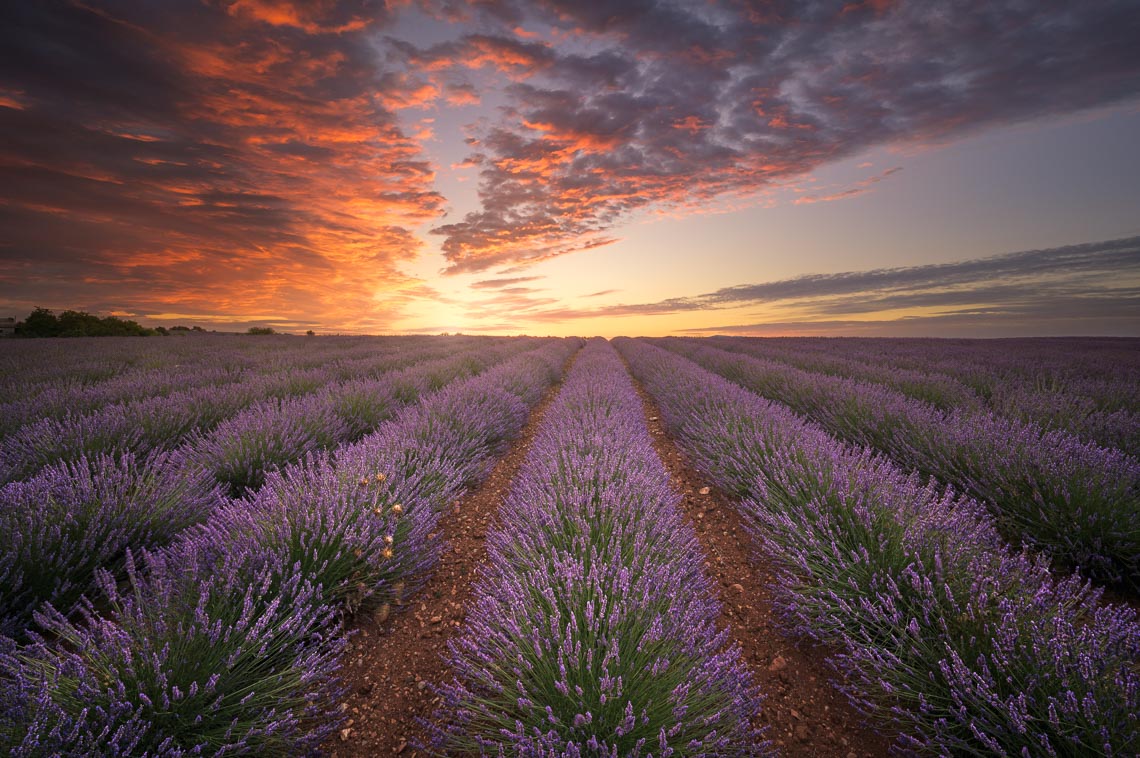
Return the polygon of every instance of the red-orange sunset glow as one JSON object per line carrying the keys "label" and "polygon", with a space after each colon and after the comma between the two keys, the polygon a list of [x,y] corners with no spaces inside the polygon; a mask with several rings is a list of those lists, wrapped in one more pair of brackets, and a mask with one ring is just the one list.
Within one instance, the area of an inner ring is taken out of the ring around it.
{"label": "red-orange sunset glow", "polygon": [[[36,306],[126,314],[146,324],[188,323],[238,331],[255,322],[282,330],[365,333],[412,331],[663,333],[753,330],[769,322],[790,333],[911,333],[920,321],[939,334],[977,334],[981,309],[1019,333],[1055,329],[1059,302],[1073,329],[1132,334],[1139,328],[1140,234],[1133,211],[1140,200],[1140,152],[1127,137],[1139,126],[1140,58],[1127,30],[1140,28],[1140,7],[1126,1],[1027,10],[1017,3],[970,3],[940,12],[920,2],[656,1],[632,3],[315,0],[94,0],[7,4],[0,14],[0,314],[20,317]],[[1085,244],[1077,274],[1031,267],[1003,269],[1005,290],[968,275],[949,290],[936,285],[939,266],[984,271],[992,260],[1058,260],[1057,251]],[[923,270],[913,290],[885,290],[872,273]],[[736,297],[760,288],[779,297]]]}
{"label": "red-orange sunset glow", "polygon": [[[380,79],[365,32],[375,22],[371,15],[344,14],[337,4],[236,3],[140,18],[78,7],[58,11],[76,28],[78,54],[89,54],[92,75],[118,68],[92,91],[80,83],[55,82],[27,109],[7,118],[6,171],[10,178],[5,205],[22,223],[7,226],[6,243],[32,247],[55,237],[58,257],[46,266],[66,266],[80,248],[89,280],[108,285],[87,290],[99,306],[139,313],[178,313],[209,320],[255,313],[281,314],[280,319],[332,321],[347,329],[380,329],[394,306],[376,293],[397,293],[409,281],[397,266],[415,258],[422,246],[410,230],[439,217],[444,199],[433,190],[434,170],[376,93]],[[95,56],[107,51],[95,39],[107,40],[121,51],[108,61]],[[52,110],[69,107],[75,116],[65,122]]]}

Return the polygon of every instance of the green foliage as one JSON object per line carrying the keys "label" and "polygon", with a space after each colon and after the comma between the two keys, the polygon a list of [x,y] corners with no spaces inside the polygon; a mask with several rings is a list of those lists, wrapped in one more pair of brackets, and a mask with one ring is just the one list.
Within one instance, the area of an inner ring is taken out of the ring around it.
{"label": "green foliage", "polygon": [[275,330],[270,327],[250,327],[247,332],[247,334],[254,335],[270,335],[275,334]]}
{"label": "green foliage", "polygon": [[16,325],[16,335],[20,337],[75,337],[98,336],[149,336],[160,334],[156,330],[145,328],[136,322],[111,316],[101,318],[83,311],[65,310],[57,316],[49,309],[36,307],[26,319]]}

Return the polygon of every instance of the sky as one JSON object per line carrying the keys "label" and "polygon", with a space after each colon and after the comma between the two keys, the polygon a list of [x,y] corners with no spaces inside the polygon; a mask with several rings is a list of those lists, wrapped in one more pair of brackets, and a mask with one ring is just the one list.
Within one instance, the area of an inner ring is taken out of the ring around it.
{"label": "sky", "polygon": [[322,333],[679,334],[966,336],[1140,335],[1140,3],[1133,0],[878,0],[819,2],[808,0],[424,0],[79,0],[0,3],[0,316],[25,317],[35,306],[126,317],[144,324],[242,331],[251,326]]}

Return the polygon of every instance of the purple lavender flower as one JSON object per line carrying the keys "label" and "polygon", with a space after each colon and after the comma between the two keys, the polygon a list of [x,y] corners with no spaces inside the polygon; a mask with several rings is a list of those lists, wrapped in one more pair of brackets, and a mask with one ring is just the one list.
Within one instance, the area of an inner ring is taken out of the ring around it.
{"label": "purple lavender flower", "polygon": [[522,755],[645,755],[679,749],[687,754],[750,755],[768,750],[751,725],[758,703],[737,648],[726,645],[728,630],[716,629],[717,608],[695,536],[680,516],[663,467],[654,454],[638,398],[620,362],[606,342],[592,342],[580,356],[551,408],[488,540],[489,566],[477,585],[474,605],[462,636],[451,645],[449,659],[458,679],[440,688],[445,702],[435,734],[435,750]]}
{"label": "purple lavender flower", "polygon": [[[70,619],[47,603],[36,618],[46,637],[29,633],[32,644],[21,647],[0,637],[0,734],[15,755],[64,754],[104,755],[295,754],[312,750],[338,726],[336,662],[344,643],[337,626],[338,615],[364,605],[397,598],[421,583],[438,555],[439,545],[428,538],[444,505],[487,470],[492,459],[525,421],[527,405],[536,402],[580,343],[576,340],[522,340],[490,345],[475,339],[484,350],[479,360],[447,359],[428,367],[426,386],[489,364],[490,370],[427,395],[355,445],[311,453],[270,473],[265,487],[250,499],[230,502],[160,552],[146,553],[138,569],[129,550],[137,536],[121,542],[124,577],[97,568],[98,598],[84,601]],[[163,454],[141,467],[146,477],[164,470],[160,462],[169,460],[173,477],[203,477],[203,470],[183,454]],[[322,373],[303,371],[288,377],[281,386],[301,392]],[[338,417],[331,388],[316,419]],[[31,484],[11,484],[14,499]]]}
{"label": "purple lavender flower", "polygon": [[127,549],[155,548],[169,543],[179,531],[206,519],[222,499],[222,494],[207,473],[192,466],[179,454],[163,453],[139,459],[129,453],[117,458],[102,456],[50,465],[31,480],[9,484],[0,489],[0,635],[21,636],[41,603],[49,602],[62,611],[70,611],[83,594],[93,589],[95,569],[102,568],[121,578]]}
{"label": "purple lavender flower", "polygon": [[331,400],[325,392],[295,397],[264,401],[224,421],[208,435],[191,440],[188,444],[189,456],[227,487],[231,496],[238,497],[261,486],[268,471],[301,458],[307,453],[334,446],[347,432],[347,427],[337,414]]}
{"label": "purple lavender flower", "polygon": [[662,415],[696,465],[726,489],[742,497],[739,507],[766,553],[782,567],[775,594],[788,628],[839,650],[829,661],[843,677],[843,689],[856,706],[902,731],[901,749],[944,754],[1135,754],[1140,747],[1140,624],[1133,608],[1100,604],[1100,591],[1076,577],[1057,580],[1042,559],[1006,548],[990,515],[976,502],[899,470],[890,461],[864,448],[848,447],[790,411],[643,341],[619,340],[619,348],[660,405]]}
{"label": "purple lavender flower", "polygon": [[[105,756],[148,755],[300,754],[311,750],[334,731],[343,717],[334,705],[341,693],[334,672],[346,640],[338,634],[334,609],[322,604],[319,590],[286,566],[264,562],[261,556],[233,550],[226,565],[196,563],[194,552],[180,554],[177,561],[149,554],[141,571],[127,558],[131,592],[121,592],[115,579],[103,571],[100,582],[113,617],[101,618],[87,604],[80,622],[71,622],[49,606],[38,620],[56,642],[39,639],[25,649],[0,651],[0,685],[6,704],[0,712],[0,729],[14,756],[65,755]],[[251,571],[242,558],[249,558],[260,567]]]}
{"label": "purple lavender flower", "polygon": [[727,353],[690,340],[667,340],[660,344],[684,353],[700,364],[768,398],[781,402],[851,443],[870,446],[889,454],[898,465],[935,477],[977,498],[991,509],[1001,530],[1010,540],[1026,542],[1051,556],[1057,563],[1108,583],[1117,583],[1136,591],[1140,586],[1140,461],[1114,449],[1101,448],[1062,431],[1043,432],[1039,427],[987,412],[956,410],[944,412],[879,385],[807,372],[776,362]]}

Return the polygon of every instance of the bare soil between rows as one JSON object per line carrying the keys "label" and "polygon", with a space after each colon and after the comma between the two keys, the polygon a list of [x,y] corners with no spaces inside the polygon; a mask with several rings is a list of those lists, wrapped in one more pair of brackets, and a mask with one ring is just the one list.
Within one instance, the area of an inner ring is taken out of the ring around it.
{"label": "bare soil between rows", "polygon": [[[439,701],[429,685],[449,681],[452,675],[444,660],[448,640],[462,627],[478,567],[486,561],[485,536],[528,452],[547,409],[561,387],[561,378],[532,411],[527,423],[482,483],[454,502],[439,524],[435,538],[448,540],[441,559],[425,586],[401,607],[395,608],[386,618],[376,614],[354,620],[352,643],[344,658],[341,675],[349,693],[344,705],[349,722],[323,749],[333,758],[344,758],[396,754],[413,758],[425,754],[412,746],[427,739],[417,720],[430,718]],[[574,359],[563,368],[563,379]]]}
{"label": "bare soil between rows", "polygon": [[[561,381],[547,391],[519,435],[480,485],[456,501],[440,521],[437,538],[449,541],[438,565],[423,589],[387,617],[375,615],[355,619],[353,641],[343,661],[342,677],[349,693],[343,706],[349,722],[323,749],[333,758],[390,755],[417,757],[425,754],[414,746],[427,738],[417,719],[430,719],[439,702],[430,685],[448,681],[452,675],[444,659],[448,642],[463,625],[479,566],[487,560],[484,538],[528,453],[547,409],[561,387]],[[768,589],[774,571],[757,554],[730,501],[714,488],[708,488],[664,429],[652,400],[635,380],[656,450],[682,500],[680,509],[693,525],[706,557],[706,570],[714,578],[722,605],[721,624],[730,628],[732,640],[739,645],[756,684],[765,697],[758,722],[783,755],[828,758],[873,758],[887,754],[892,740],[865,727],[862,719],[830,683],[831,674],[822,663],[825,652],[780,634]]]}
{"label": "bare soil between rows", "polygon": [[766,727],[766,735],[784,756],[822,758],[875,758],[888,754],[893,738],[874,732],[831,683],[834,674],[822,663],[828,651],[781,634],[769,591],[775,569],[759,554],[752,538],[747,534],[731,501],[713,486],[705,483],[667,432],[654,402],[638,381],[633,381],[642,400],[655,449],[665,466],[675,490],[682,496],[681,510],[694,526],[706,559],[706,570],[719,588],[722,625],[729,627],[732,640],[737,643],[764,698],[757,726]]}

